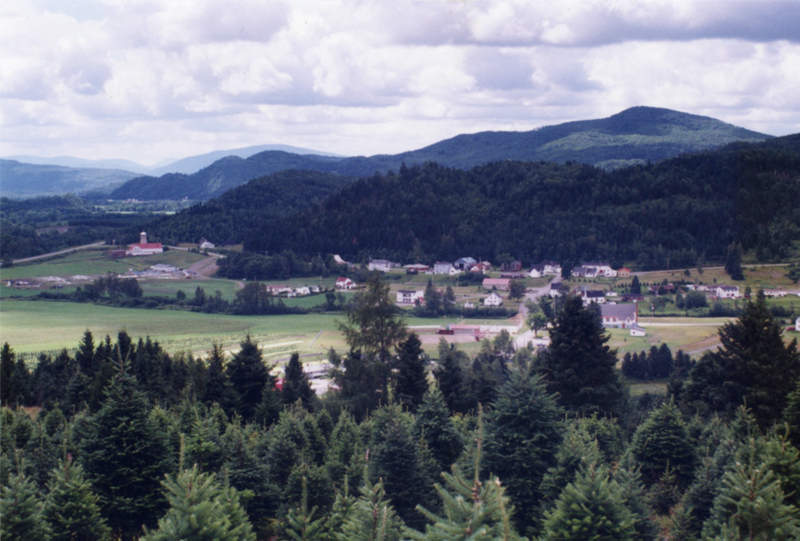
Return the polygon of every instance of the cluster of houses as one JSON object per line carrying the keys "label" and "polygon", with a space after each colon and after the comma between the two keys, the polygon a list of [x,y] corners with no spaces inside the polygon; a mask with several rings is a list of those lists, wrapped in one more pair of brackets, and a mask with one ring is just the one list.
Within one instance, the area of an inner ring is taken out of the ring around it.
{"label": "cluster of houses", "polygon": [[320,293],[322,290],[320,286],[314,285],[309,286],[307,285],[295,287],[287,285],[265,285],[267,292],[274,296],[291,297],[305,296]]}
{"label": "cluster of houses", "polygon": [[[465,272],[486,273],[494,269],[492,263],[488,261],[479,261],[472,257],[462,257],[453,262],[443,261],[437,261],[432,266],[418,263],[404,265],[384,259],[371,259],[367,266],[368,270],[386,272],[403,269],[410,274],[423,273],[437,275],[457,275]],[[504,264],[499,267],[500,271],[522,277],[526,275],[535,278],[548,275],[557,276],[561,274],[561,267],[558,263],[551,261],[546,261],[533,266],[527,273],[522,273],[522,262],[515,260]]]}

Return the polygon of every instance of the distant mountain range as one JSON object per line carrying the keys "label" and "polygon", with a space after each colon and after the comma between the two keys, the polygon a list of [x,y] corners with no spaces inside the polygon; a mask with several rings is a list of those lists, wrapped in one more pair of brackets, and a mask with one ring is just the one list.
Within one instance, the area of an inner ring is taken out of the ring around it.
{"label": "distant mountain range", "polygon": [[734,141],[752,142],[765,140],[771,136],[727,124],[712,118],[652,107],[634,107],[607,118],[572,122],[521,132],[485,132],[459,135],[420,149],[393,155],[377,155],[369,157],[341,157],[303,148],[284,145],[263,145],[211,152],[151,168],[126,160],[87,160],[65,156],[52,158],[21,156],[8,160],[0,160],[0,189],[5,196],[21,197],[94,191],[118,199],[191,199],[206,200],[255,178],[290,169],[312,170],[350,177],[362,177],[432,161],[446,166],[467,169],[481,164],[502,160],[567,162],[572,161],[594,165],[607,169],[638,163],[663,160],[677,155],[721,146]]}
{"label": "distant mountain range", "polygon": [[728,124],[712,118],[652,107],[634,107],[604,119],[577,121],[521,132],[485,132],[459,135],[420,149],[393,155],[377,155],[369,157],[342,157],[301,155],[278,151],[261,152],[244,159],[226,157],[191,175],[165,175],[161,177],[141,177],[133,179],[112,192],[112,198],[161,199],[187,198],[205,200],[220,194],[251,179],[288,169],[304,169],[337,174],[350,177],[362,177],[399,169],[403,164],[409,166],[433,161],[445,166],[464,169],[500,160],[567,162],[573,161],[610,169],[632,164],[657,161],[683,154],[718,147],[735,141],[754,142],[763,141],[772,137]]}
{"label": "distant mountain range", "polygon": [[17,198],[85,192],[95,190],[107,192],[137,175],[129,171],[113,169],[66,167],[53,165],[42,165],[23,163],[13,160],[0,159],[0,196]]}

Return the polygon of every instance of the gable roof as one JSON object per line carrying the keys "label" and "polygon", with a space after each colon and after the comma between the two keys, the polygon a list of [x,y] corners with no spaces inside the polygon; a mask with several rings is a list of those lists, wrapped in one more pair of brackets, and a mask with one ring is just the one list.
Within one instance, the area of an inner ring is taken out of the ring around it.
{"label": "gable roof", "polygon": [[622,303],[618,304],[601,304],[601,313],[603,318],[612,318],[620,320],[635,319],[637,312],[637,305],[634,303]]}

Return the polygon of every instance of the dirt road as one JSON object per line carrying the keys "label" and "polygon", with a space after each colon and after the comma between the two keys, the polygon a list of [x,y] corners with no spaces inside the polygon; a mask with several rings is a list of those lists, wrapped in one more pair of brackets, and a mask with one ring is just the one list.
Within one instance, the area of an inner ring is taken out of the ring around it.
{"label": "dirt road", "polygon": [[94,243],[68,248],[61,250],[35,256],[25,258],[15,259],[13,260],[13,264],[22,264],[39,260],[46,259],[53,257],[70,253],[77,251],[91,249],[101,247],[105,245],[105,241],[99,241]]}

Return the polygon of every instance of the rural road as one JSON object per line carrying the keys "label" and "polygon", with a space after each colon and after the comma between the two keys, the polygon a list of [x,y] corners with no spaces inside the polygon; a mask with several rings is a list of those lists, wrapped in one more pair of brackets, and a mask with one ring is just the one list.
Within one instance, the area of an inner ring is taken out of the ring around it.
{"label": "rural road", "polygon": [[13,264],[21,264],[49,258],[70,253],[77,251],[90,249],[104,246],[106,241],[99,241],[94,243],[72,247],[57,251],[30,257],[17,259],[12,260]]}

